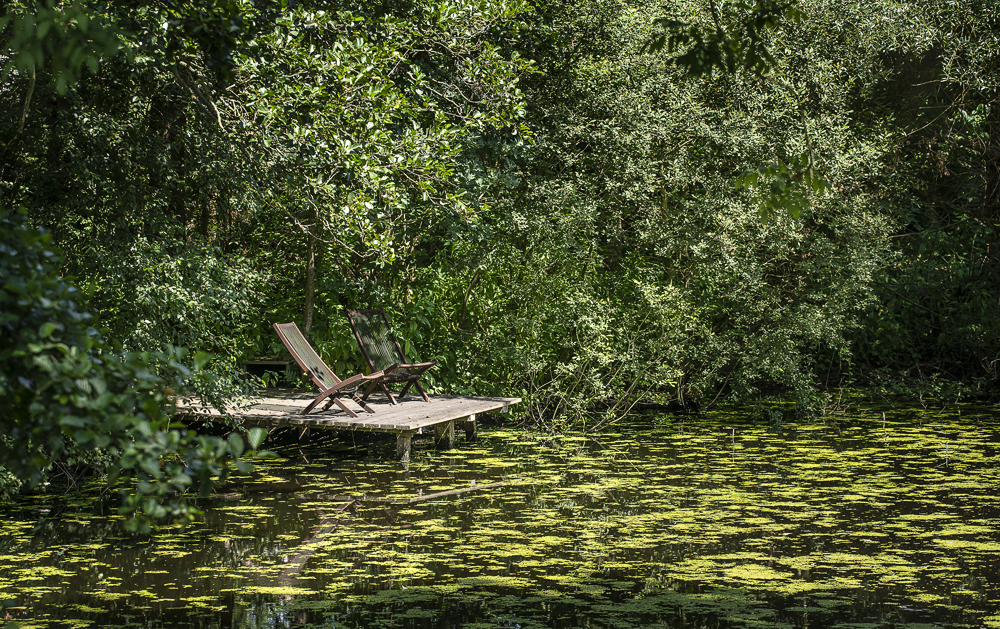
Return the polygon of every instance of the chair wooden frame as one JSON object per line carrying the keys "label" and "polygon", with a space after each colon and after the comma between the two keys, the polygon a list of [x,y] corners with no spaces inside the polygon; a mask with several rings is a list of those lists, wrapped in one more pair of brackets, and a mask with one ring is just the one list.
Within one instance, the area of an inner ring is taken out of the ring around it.
{"label": "chair wooden frame", "polygon": [[357,413],[348,408],[340,399],[348,396],[368,413],[376,412],[364,402],[369,392],[359,399],[357,393],[358,385],[366,382],[370,383],[368,391],[385,376],[380,370],[368,375],[358,374],[342,380],[325,364],[308,342],[295,323],[291,322],[282,324],[276,323],[273,326],[280,339],[303,371],[307,373],[320,390],[320,394],[300,413],[305,415],[326,399],[326,403],[321,410],[327,410],[334,403],[352,418],[358,417]]}
{"label": "chair wooden frame", "polygon": [[[430,401],[419,382],[420,376],[438,362],[408,363],[404,354],[390,327],[384,310],[380,308],[368,310],[347,310],[348,320],[363,355],[372,371],[384,374],[382,379],[371,383],[365,393],[364,398],[377,386],[381,388],[394,406],[397,402],[385,384],[404,382],[406,383],[398,397],[400,401],[404,398],[411,386],[415,387],[426,403]],[[363,320],[369,322],[380,322],[384,327],[381,331],[383,337],[382,341],[385,346],[381,347],[381,352],[376,351],[374,338],[365,338],[358,323]],[[378,366],[378,362],[387,363]],[[391,347],[386,343],[391,340]],[[389,363],[392,359],[397,361]],[[390,351],[393,347],[395,352]]]}

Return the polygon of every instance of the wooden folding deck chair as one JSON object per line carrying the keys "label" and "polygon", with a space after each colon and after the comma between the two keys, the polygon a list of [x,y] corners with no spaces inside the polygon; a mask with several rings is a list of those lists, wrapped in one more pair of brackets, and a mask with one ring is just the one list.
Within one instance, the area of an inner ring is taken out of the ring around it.
{"label": "wooden folding deck chair", "polygon": [[399,344],[391,331],[387,318],[383,309],[348,311],[347,316],[360,348],[371,369],[384,374],[383,379],[370,385],[368,391],[378,386],[385,392],[391,404],[397,404],[386,384],[405,382],[406,384],[399,396],[401,401],[411,386],[415,386],[425,402],[430,402],[428,397],[418,381],[421,375],[431,367],[436,365],[436,361],[412,364],[408,362]]}
{"label": "wooden folding deck chair", "polygon": [[[277,334],[298,364],[311,378],[320,390],[320,394],[300,413],[306,415],[322,401],[328,400],[321,410],[327,410],[332,404],[336,404],[351,417],[359,417],[356,413],[347,407],[340,398],[349,397],[370,414],[375,411],[366,404],[365,400],[373,385],[381,380],[384,376],[381,371],[376,371],[369,375],[358,374],[344,380],[339,379],[335,373],[328,367],[316,353],[294,322],[274,325]],[[368,390],[362,398],[357,396],[358,385],[365,382],[370,383]]]}

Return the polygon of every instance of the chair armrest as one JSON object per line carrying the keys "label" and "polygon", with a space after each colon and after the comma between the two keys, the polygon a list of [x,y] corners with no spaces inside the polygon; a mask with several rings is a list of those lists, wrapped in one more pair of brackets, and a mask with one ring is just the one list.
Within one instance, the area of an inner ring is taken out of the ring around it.
{"label": "chair armrest", "polygon": [[336,391],[361,381],[365,381],[383,377],[383,372],[379,371],[369,375],[359,374],[355,375],[343,380],[330,389],[330,391]]}
{"label": "chair armrest", "polygon": [[417,368],[430,367],[436,365],[437,361],[431,361],[427,362],[417,363],[412,364],[402,363],[395,365],[394,368]]}

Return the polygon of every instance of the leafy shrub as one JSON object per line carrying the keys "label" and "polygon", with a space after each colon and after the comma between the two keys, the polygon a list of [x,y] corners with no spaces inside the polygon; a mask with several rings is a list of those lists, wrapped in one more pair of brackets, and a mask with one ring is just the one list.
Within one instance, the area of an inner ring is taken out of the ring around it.
{"label": "leafy shrub", "polygon": [[[194,391],[202,398],[220,405],[250,391],[258,383],[241,372],[237,366],[249,349],[251,332],[260,324],[263,277],[243,258],[226,254],[219,248],[197,242],[169,244],[139,239],[101,272],[88,280],[94,303],[98,307],[103,323],[109,327],[109,336],[119,341],[125,351],[157,351],[166,346],[186,347],[193,351],[210,353],[214,357],[207,367],[214,377],[194,384]],[[193,368],[192,355],[184,361],[189,369]]]}
{"label": "leafy shrub", "polygon": [[8,495],[17,483],[32,487],[43,481],[53,463],[73,452],[102,450],[111,460],[105,471],[112,482],[124,473],[137,481],[134,490],[123,490],[123,511],[132,514],[131,525],[138,529],[148,527],[150,520],[169,516],[191,518],[195,512],[182,495],[195,484],[204,492],[212,487],[213,479],[227,475],[226,458],[243,450],[222,439],[198,435],[175,426],[167,409],[169,396],[198,376],[179,362],[184,358],[183,350],[155,353],[114,351],[90,323],[91,317],[82,306],[80,291],[58,274],[58,253],[49,245],[50,235],[31,227],[26,215],[0,212],[0,371],[0,458],[3,462],[5,491]]}

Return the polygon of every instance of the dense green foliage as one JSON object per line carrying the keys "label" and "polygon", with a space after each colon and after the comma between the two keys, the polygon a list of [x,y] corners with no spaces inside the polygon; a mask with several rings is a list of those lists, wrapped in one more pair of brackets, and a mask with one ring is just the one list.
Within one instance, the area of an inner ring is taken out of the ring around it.
{"label": "dense green foliage", "polygon": [[[50,236],[28,226],[26,216],[4,213],[0,215],[0,275],[4,278],[0,293],[0,421],[0,458],[3,462],[2,494],[9,494],[22,483],[32,487],[52,476],[54,463],[59,471],[71,476],[71,469],[84,463],[97,468],[113,480],[124,473],[135,481],[135,488],[124,490],[123,512],[131,514],[133,527],[146,529],[149,520],[169,516],[193,517],[194,510],[178,497],[193,486],[205,493],[227,473],[226,458],[243,454],[242,438],[232,442],[187,431],[172,423],[166,397],[203,374],[192,374],[177,361],[184,355],[177,349],[153,354],[115,351],[90,324],[90,315],[81,309],[81,292],[56,274],[60,260],[49,244]],[[251,438],[259,446],[262,432]]]}
{"label": "dense green foliage", "polygon": [[873,2],[863,6],[838,0],[722,5],[675,0],[670,3],[486,0],[410,1],[352,5],[305,1],[268,9],[233,1],[205,5],[17,5],[2,16],[5,82],[0,87],[0,204],[27,208],[30,222],[50,232],[109,338],[127,350],[149,352],[180,345],[212,355],[213,383],[187,386],[220,403],[254,386],[236,367],[245,358],[279,352],[270,323],[297,319],[337,372],[364,368],[342,315],[345,307],[386,306],[412,358],[439,360],[431,383],[437,391],[526,394],[532,420],[552,428],[612,420],[637,402],[701,404],[793,391],[805,411],[827,388],[849,383],[961,381],[989,394],[1000,376],[1000,177],[1000,48],[996,10],[983,0],[947,4]]}
{"label": "dense green foliage", "polygon": [[879,306],[868,313],[856,336],[856,360],[867,370],[877,370],[886,378],[928,379],[934,376],[972,381],[980,390],[995,386],[1000,376],[1000,184],[1000,44],[997,38],[1000,16],[991,3],[969,2],[924,6],[908,37],[895,36],[880,58],[892,68],[881,81],[860,92],[853,106],[866,103],[865,118],[889,120],[893,131],[888,162],[892,169],[879,183],[898,225],[893,249],[899,256],[879,278]]}

